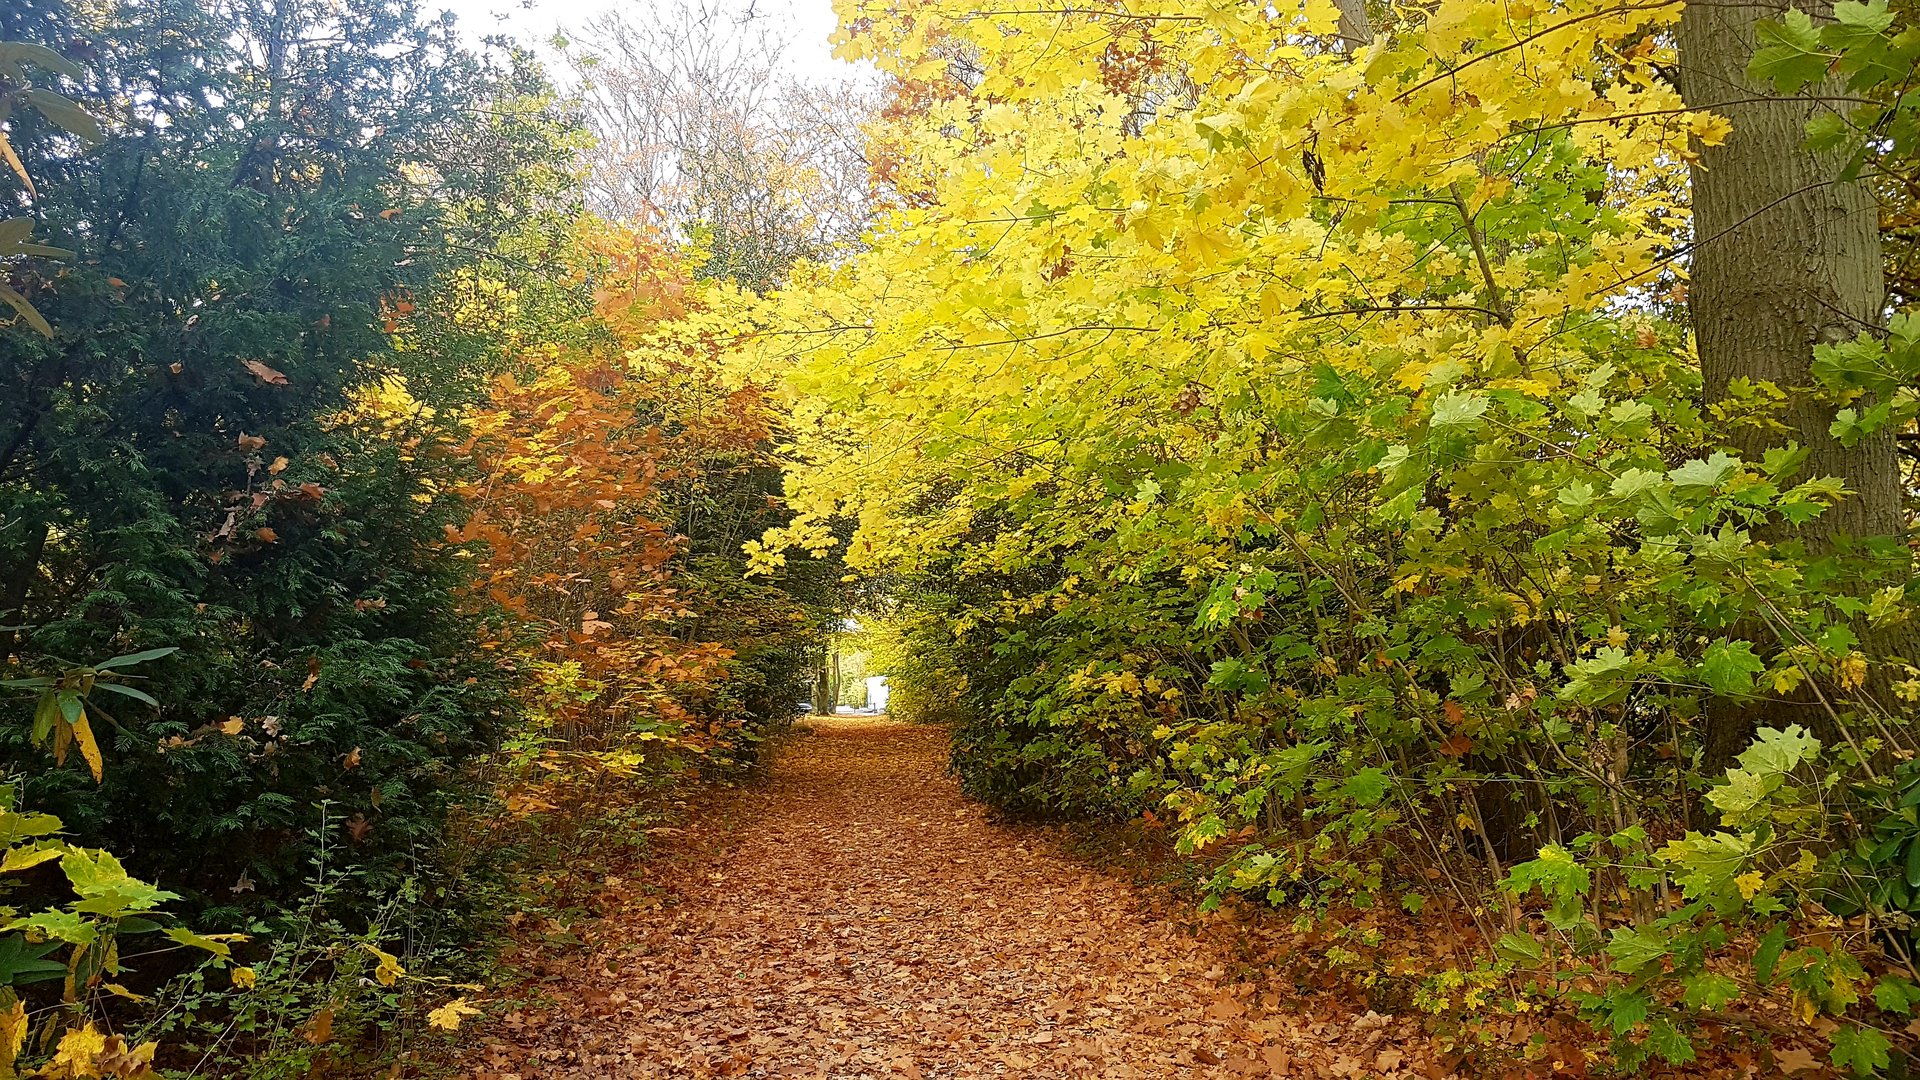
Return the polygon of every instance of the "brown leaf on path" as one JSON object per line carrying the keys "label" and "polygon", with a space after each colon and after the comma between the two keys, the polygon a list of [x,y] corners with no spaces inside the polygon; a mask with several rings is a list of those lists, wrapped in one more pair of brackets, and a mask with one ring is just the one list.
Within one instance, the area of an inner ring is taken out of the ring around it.
{"label": "brown leaf on path", "polygon": [[1787,1075],[1824,1068],[1824,1063],[1808,1050],[1800,1047],[1773,1050],[1775,1062],[1782,1074]]}
{"label": "brown leaf on path", "polygon": [[[1152,1080],[1315,1075],[1312,1057],[1286,1043],[1321,1022],[1302,1013],[1291,982],[1263,990],[1249,968],[1251,919],[1212,918],[1194,932],[1191,905],[1066,855],[1053,833],[995,823],[945,774],[945,732],[874,718],[812,719],[778,751],[766,781],[710,797],[683,820],[645,829],[657,853],[647,862],[565,867],[591,880],[591,905],[604,919],[561,929],[590,943],[584,951],[556,952],[542,940],[560,932],[540,919],[525,920],[528,979],[548,1005],[544,1014],[494,1022],[520,1055],[510,1067],[527,1080],[677,1080],[682,1077],[977,1078],[1130,1078]],[[1392,1058],[1381,1050],[1421,1039],[1417,1020],[1374,1014],[1347,1052],[1365,1072]],[[1330,1044],[1343,1039],[1365,1002],[1353,995],[1322,1001]],[[461,1076],[502,1069],[474,1045]],[[508,812],[565,812],[525,800]]]}

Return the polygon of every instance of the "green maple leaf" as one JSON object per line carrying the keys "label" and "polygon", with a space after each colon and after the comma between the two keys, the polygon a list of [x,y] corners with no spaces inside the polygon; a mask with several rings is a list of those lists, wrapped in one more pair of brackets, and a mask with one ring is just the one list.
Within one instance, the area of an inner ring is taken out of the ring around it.
{"label": "green maple leaf", "polygon": [[1704,460],[1696,459],[1688,461],[1667,473],[1676,489],[1697,489],[1703,492],[1714,488],[1738,471],[1741,465],[1740,459],[1721,451]]}
{"label": "green maple leaf", "polygon": [[1890,1041],[1878,1031],[1862,1027],[1844,1027],[1834,1032],[1830,1059],[1836,1066],[1846,1069],[1858,1076],[1872,1075],[1890,1064]]}
{"label": "green maple leaf", "polygon": [[1724,638],[1716,641],[1708,648],[1698,668],[1703,681],[1715,692],[1724,695],[1743,695],[1751,692],[1755,684],[1755,676],[1767,669],[1765,662],[1753,654],[1750,643],[1744,641],[1730,642]]}
{"label": "green maple leaf", "polygon": [[1431,426],[1435,428],[1472,425],[1486,410],[1490,401],[1482,396],[1465,392],[1451,392],[1441,396],[1434,401],[1431,421]]}
{"label": "green maple leaf", "polygon": [[1781,93],[1794,93],[1825,78],[1831,57],[1822,51],[1820,36],[1808,13],[1789,8],[1782,20],[1758,22],[1756,30],[1761,47],[1757,49],[1748,67],[1748,76],[1757,81],[1770,83]]}

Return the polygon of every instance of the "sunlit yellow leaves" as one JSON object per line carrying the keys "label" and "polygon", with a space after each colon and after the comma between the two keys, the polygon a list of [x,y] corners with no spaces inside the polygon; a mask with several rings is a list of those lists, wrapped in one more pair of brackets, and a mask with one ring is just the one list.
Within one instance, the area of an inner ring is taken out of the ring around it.
{"label": "sunlit yellow leaves", "polygon": [[[1026,499],[1045,474],[1047,498],[1067,499],[1087,532],[1169,511],[1198,535],[1228,534],[1252,520],[1239,496],[1209,489],[1274,466],[1251,434],[1260,411],[1305,406],[1316,364],[1416,393],[1479,378],[1491,389],[1542,402],[1560,391],[1558,355],[1569,313],[1595,310],[1672,248],[1681,149],[1722,130],[1718,120],[1687,115],[1662,81],[1604,74],[1671,59],[1644,31],[1671,20],[1668,4],[1612,9],[1590,3],[1523,9],[1452,0],[1353,55],[1300,36],[1329,32],[1337,16],[1328,2],[1266,13],[1203,2],[1154,6],[1169,19],[1133,26],[1169,65],[1191,73],[1178,108],[1141,110],[1138,87],[1087,74],[1114,27],[1067,4],[984,17],[960,0],[932,0],[908,18],[879,4],[853,4],[864,27],[853,48],[887,66],[927,63],[934,38],[974,48],[984,79],[890,121],[886,134],[931,198],[881,225],[869,250],[843,266],[800,273],[772,316],[783,332],[754,341],[747,364],[781,378],[797,419],[789,502],[820,519],[845,511],[861,523],[848,557],[859,566],[910,565],[948,547],[975,519],[967,496],[928,511],[913,505],[923,487],[961,476],[988,503]],[[1594,232],[1551,261],[1526,254],[1531,236],[1472,243],[1529,196],[1524,173],[1486,163],[1530,140],[1552,139],[1623,164],[1591,195],[1618,206],[1632,233]],[[1101,465],[1142,437],[1199,471],[1177,499],[1105,501]],[[778,569],[785,549],[821,547],[799,523],[748,548],[759,571]],[[1017,566],[1023,539],[1005,536],[985,558]],[[1208,409],[1173,408],[1198,380],[1210,390]],[[1269,58],[1257,71],[1233,62],[1234,53]]]}
{"label": "sunlit yellow leaves", "polygon": [[39,1074],[52,1080],[85,1080],[101,1075],[96,1063],[106,1049],[106,1037],[90,1023],[83,1027],[66,1032],[60,1039],[54,1058]]}
{"label": "sunlit yellow leaves", "polygon": [[51,1061],[34,1074],[47,1080],[145,1080],[154,1076],[152,1062],[158,1044],[146,1043],[130,1049],[120,1035],[107,1036],[89,1023],[82,1027],[68,1030],[60,1038]]}
{"label": "sunlit yellow leaves", "polygon": [[1721,144],[1732,133],[1733,127],[1732,123],[1724,117],[1705,113],[1695,113],[1688,117],[1688,129],[1703,145],[1712,146]]}

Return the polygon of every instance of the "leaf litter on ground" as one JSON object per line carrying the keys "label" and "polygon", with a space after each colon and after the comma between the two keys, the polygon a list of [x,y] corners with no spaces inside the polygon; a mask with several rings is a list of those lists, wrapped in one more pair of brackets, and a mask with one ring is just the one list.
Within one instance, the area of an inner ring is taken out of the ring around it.
{"label": "leaf litter on ground", "polygon": [[[696,815],[684,828],[651,829],[670,851],[611,878],[583,957],[538,963],[541,1006],[518,1008],[486,1027],[463,1065],[476,1080],[811,1077],[823,1080],[995,1077],[1429,1077],[1449,1075],[1415,1019],[1382,1016],[1341,995],[1302,996],[1260,985],[1230,919],[1192,934],[1173,900],[1069,857],[1046,833],[997,824],[944,774],[946,733],[878,718],[812,719],[782,751],[766,782],[732,792],[729,813]],[[665,896],[637,887],[640,876],[665,889]]]}

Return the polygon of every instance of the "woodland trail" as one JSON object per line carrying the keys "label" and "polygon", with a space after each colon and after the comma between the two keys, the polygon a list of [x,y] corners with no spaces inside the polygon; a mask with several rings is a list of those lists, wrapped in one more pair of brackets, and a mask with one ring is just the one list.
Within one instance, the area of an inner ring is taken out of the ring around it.
{"label": "woodland trail", "polygon": [[720,851],[674,877],[671,900],[633,895],[616,904],[594,934],[593,955],[550,979],[548,1016],[508,1018],[506,1035],[477,1050],[484,1080],[771,1077],[861,1080],[902,1077],[1441,1077],[1411,1025],[1322,998],[1310,1007],[1247,981],[1260,964],[1240,932],[1191,934],[1179,924],[1179,907],[1066,856],[1045,833],[997,825],[944,774],[945,733],[880,719],[813,720],[781,753],[768,781],[740,794],[737,832]]}

